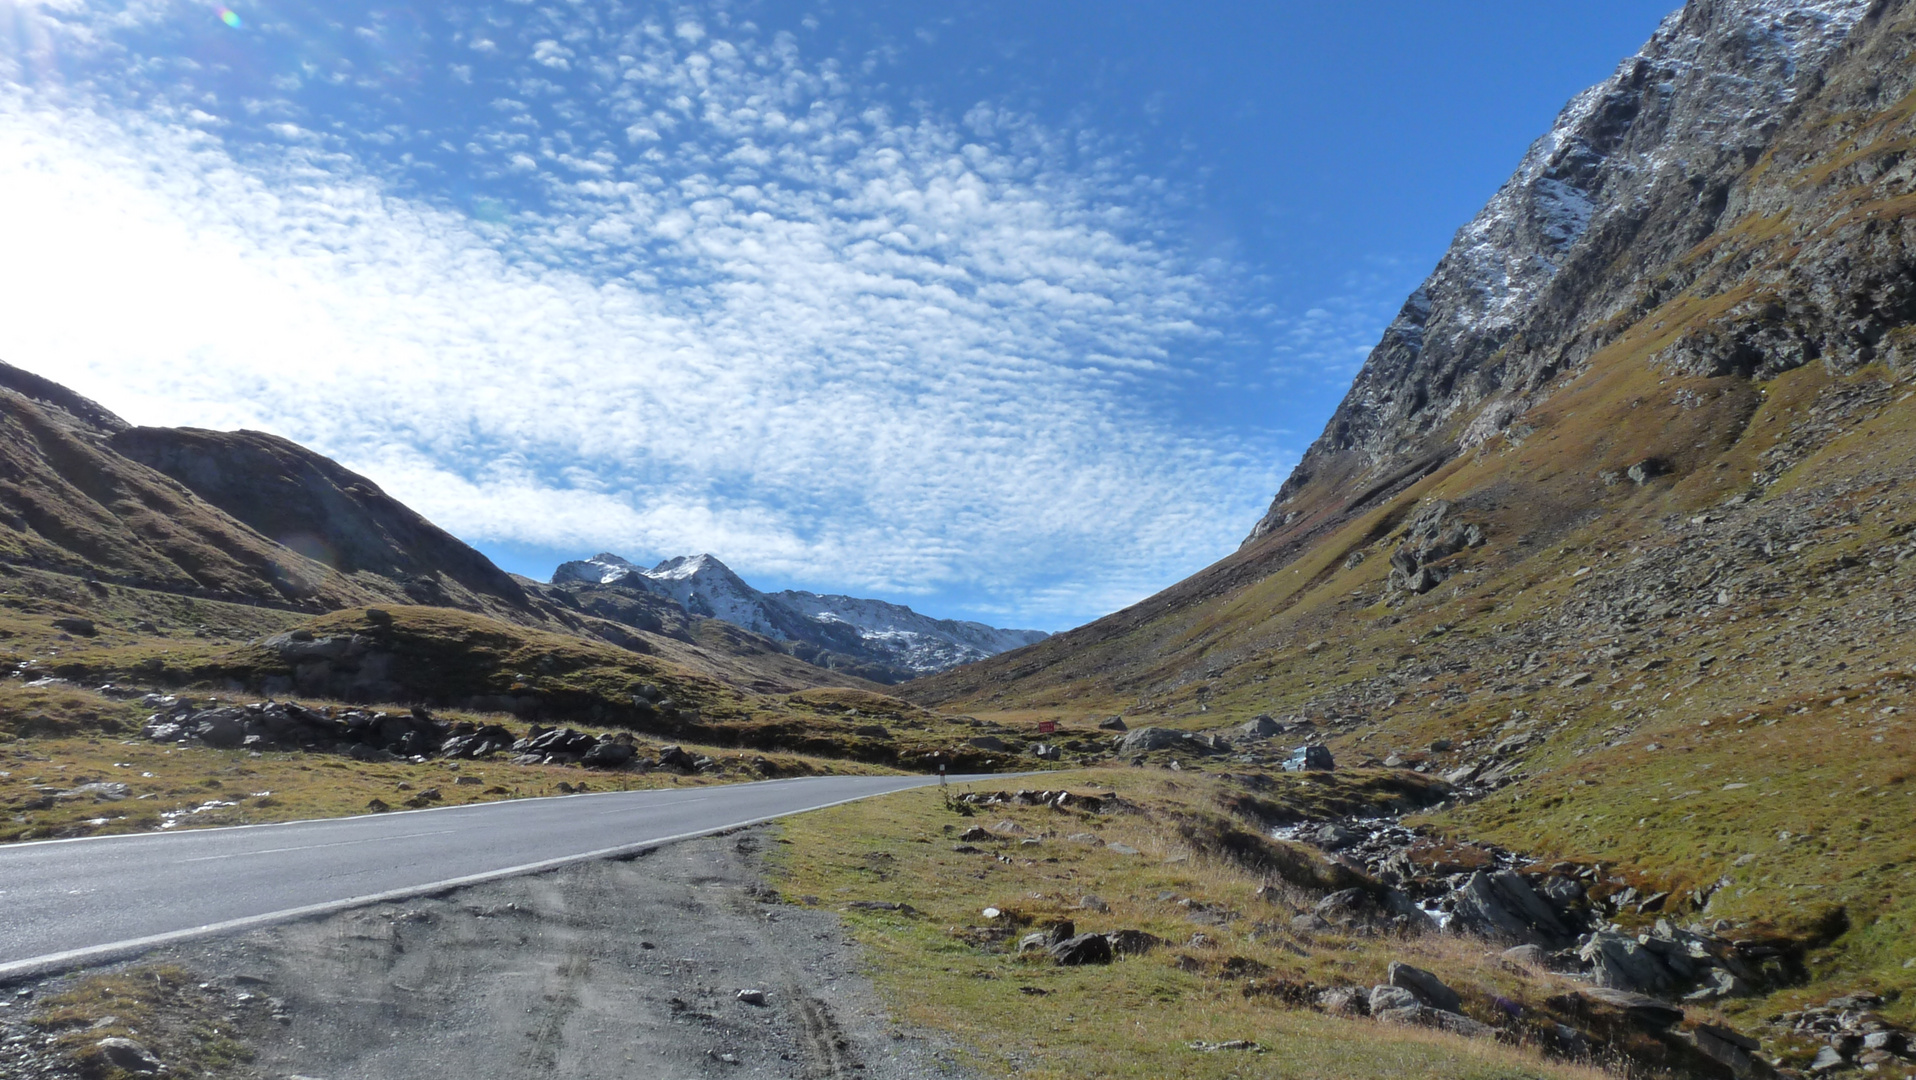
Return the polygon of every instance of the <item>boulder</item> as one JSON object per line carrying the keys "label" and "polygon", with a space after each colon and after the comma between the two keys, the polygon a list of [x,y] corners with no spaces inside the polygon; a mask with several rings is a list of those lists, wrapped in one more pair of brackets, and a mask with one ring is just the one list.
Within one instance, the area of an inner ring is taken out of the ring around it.
{"label": "boulder", "polygon": [[1048,951],[1076,937],[1075,924],[1070,919],[1055,923],[1046,929],[1025,936],[1020,943],[1019,952]]}
{"label": "boulder", "polygon": [[1004,741],[994,736],[979,736],[968,739],[968,745],[974,748],[994,752],[1006,752],[1009,748]]}
{"label": "boulder", "polygon": [[1120,753],[1145,753],[1181,745],[1187,737],[1185,733],[1158,727],[1148,727],[1129,732],[1118,743]]}
{"label": "boulder", "polygon": [[1113,716],[1100,722],[1097,727],[1102,730],[1123,732],[1128,730],[1128,726],[1121,717]]}
{"label": "boulder", "polygon": [[1446,1012],[1457,1013],[1462,1007],[1462,997],[1430,971],[1395,961],[1389,965],[1388,978],[1390,986],[1403,989],[1413,994],[1421,1003]]}
{"label": "boulder", "polygon": [[1411,990],[1391,985],[1379,985],[1372,988],[1367,1002],[1371,1015],[1378,1016],[1400,1010],[1415,1010],[1423,1004]]}
{"label": "boulder", "polygon": [[73,635],[85,637],[93,637],[97,635],[97,627],[91,620],[75,617],[54,619],[52,624],[54,628]]}
{"label": "boulder", "polygon": [[695,759],[676,744],[661,748],[658,758],[659,767],[686,773],[695,772]]}
{"label": "boulder", "polygon": [[1574,935],[1561,919],[1552,905],[1539,896],[1520,875],[1506,870],[1487,874],[1480,871],[1473,874],[1453,895],[1452,908],[1459,923],[1466,928],[1486,936],[1551,947],[1567,944]]}
{"label": "boulder", "polygon": [[1268,738],[1279,734],[1284,730],[1269,714],[1261,714],[1243,725],[1238,729],[1245,738]]}
{"label": "boulder", "polygon": [[232,709],[211,711],[197,715],[191,732],[207,745],[216,748],[232,749],[240,747],[246,738],[244,710]]}
{"label": "boulder", "polygon": [[581,757],[580,765],[590,768],[616,769],[624,767],[636,757],[636,750],[630,739],[617,739],[608,737],[601,740]]}
{"label": "boulder", "polygon": [[1593,967],[1592,978],[1598,988],[1623,992],[1669,992],[1677,988],[1679,980],[1658,955],[1642,945],[1636,938],[1611,931],[1599,931],[1588,938],[1578,952],[1579,958]]}
{"label": "boulder", "polygon": [[1337,987],[1320,992],[1316,997],[1315,1002],[1318,1007],[1327,1013],[1365,1016],[1369,1014],[1369,994],[1360,987]]}
{"label": "boulder", "polygon": [[1075,966],[1111,963],[1114,955],[1112,944],[1106,936],[1101,934],[1082,934],[1060,942],[1050,948],[1050,955],[1060,966]]}
{"label": "boulder", "polygon": [[1141,955],[1163,944],[1163,940],[1147,932],[1134,929],[1126,929],[1108,933],[1105,937],[1113,953],[1118,956]]}
{"label": "boulder", "polygon": [[1689,1041],[1705,1056],[1729,1068],[1736,1077],[1745,1077],[1769,1072],[1755,1056],[1760,1047],[1759,1042],[1729,1028],[1714,1024],[1700,1023],[1688,1034]]}
{"label": "boulder", "polygon": [[94,1049],[100,1058],[114,1068],[136,1075],[152,1075],[162,1071],[165,1067],[145,1046],[128,1038],[112,1037],[99,1040],[94,1045]]}
{"label": "boulder", "polygon": [[1545,966],[1547,958],[1545,951],[1541,946],[1534,944],[1525,944],[1506,949],[1500,954],[1503,959],[1515,964],[1540,969]]}
{"label": "boulder", "polygon": [[1836,1048],[1832,1046],[1825,1046],[1818,1051],[1810,1066],[1812,1072],[1821,1074],[1838,1070],[1846,1067],[1847,1062],[1842,1053]]}

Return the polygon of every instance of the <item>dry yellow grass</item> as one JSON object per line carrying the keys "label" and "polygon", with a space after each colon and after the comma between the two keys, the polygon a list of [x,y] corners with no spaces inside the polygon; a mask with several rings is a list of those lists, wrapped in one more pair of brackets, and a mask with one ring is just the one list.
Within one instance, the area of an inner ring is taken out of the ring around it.
{"label": "dry yellow grass", "polygon": [[[1558,989],[1549,976],[1503,965],[1478,942],[1439,936],[1404,939],[1294,935],[1288,928],[1293,908],[1257,895],[1262,876],[1180,835],[1181,814],[1213,812],[1221,788],[1215,781],[1130,770],[1098,770],[1045,777],[1046,784],[1082,792],[1118,790],[1132,811],[1089,814],[1038,807],[987,807],[968,817],[952,810],[935,788],[810,815],[785,825],[782,861],[788,893],[845,912],[856,936],[871,951],[876,977],[901,1019],[957,1036],[988,1075],[1031,1077],[1597,1077],[1594,1068],[1550,1061],[1525,1047],[1326,1015],[1283,1003],[1284,984],[1373,985],[1393,958],[1410,961],[1472,988],[1466,1009],[1485,1022],[1508,1020],[1489,995],[1534,1004]],[[1102,967],[1067,968],[1015,953],[1019,933],[1058,919],[1073,919],[1081,932],[1140,929],[1167,941],[1153,952]],[[953,851],[955,835],[974,825],[994,826],[1007,820],[1024,830],[980,855]],[[1265,1052],[1193,1050],[1191,1042],[1255,1041]],[[1195,922],[1183,899],[1235,914],[1218,924]],[[868,912],[846,908],[861,899],[908,904],[912,912]],[[1018,925],[1008,940],[990,940],[1006,923]],[[1097,896],[1109,911],[1080,906],[1085,896]],[[1070,840],[1078,833],[1094,833],[1104,844]],[[995,920],[980,914],[988,906],[1005,913]],[[1113,842],[1136,849],[1135,856],[1105,845]]]}
{"label": "dry yellow grass", "polygon": [[[710,755],[724,767],[723,776],[606,772],[560,766],[512,765],[504,760],[362,763],[342,756],[293,752],[258,753],[156,744],[136,736],[143,711],[134,702],[116,701],[93,692],[62,686],[32,687],[0,681],[0,842],[128,833],[158,829],[237,825],[367,813],[374,800],[395,809],[433,789],[440,794],[429,805],[441,806],[564,793],[559,785],[602,791],[692,786],[795,775],[880,773],[887,770],[864,764],[777,753],[763,754],[685,744],[688,753]],[[64,798],[57,794],[96,782],[127,784],[129,797],[108,802],[90,795]],[[518,732],[525,726],[505,717],[446,714],[447,718],[507,723]]]}

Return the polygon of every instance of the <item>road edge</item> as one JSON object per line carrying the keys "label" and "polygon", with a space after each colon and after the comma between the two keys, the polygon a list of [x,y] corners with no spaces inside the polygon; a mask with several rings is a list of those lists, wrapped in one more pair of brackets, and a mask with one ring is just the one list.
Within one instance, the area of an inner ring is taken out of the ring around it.
{"label": "road edge", "polygon": [[446,892],[502,879],[539,873],[578,863],[640,854],[660,847],[803,814],[936,785],[940,781],[934,776],[918,779],[900,788],[849,797],[778,813],[668,836],[377,893],[288,909],[144,937],[29,958],[0,965],[0,985],[37,978],[131,957],[171,944],[274,925],[372,905]]}

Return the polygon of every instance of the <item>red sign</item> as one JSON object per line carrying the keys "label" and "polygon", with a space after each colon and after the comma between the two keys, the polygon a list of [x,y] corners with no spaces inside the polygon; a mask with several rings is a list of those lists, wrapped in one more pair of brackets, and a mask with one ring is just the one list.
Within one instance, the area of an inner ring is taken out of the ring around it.
{"label": "red sign", "polygon": [[1044,721],[1039,723],[1037,730],[1039,734],[1050,734],[1055,733],[1058,729],[1058,724],[1053,721]]}

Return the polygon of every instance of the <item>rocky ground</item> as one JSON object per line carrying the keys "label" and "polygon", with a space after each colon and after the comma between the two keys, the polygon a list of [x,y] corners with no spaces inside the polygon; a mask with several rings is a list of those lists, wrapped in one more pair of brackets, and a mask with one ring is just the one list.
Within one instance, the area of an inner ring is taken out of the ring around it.
{"label": "rocky ground", "polygon": [[[112,1016],[70,1005],[89,974],[9,988],[0,1016],[0,1075],[19,1080],[83,1075],[82,1061],[112,1060],[136,1074],[200,1054],[186,1071],[237,1079],[381,1077],[476,1080],[552,1075],[585,1080],[634,1077],[955,1078],[969,1075],[947,1046],[890,1022],[835,914],[781,899],[766,883],[764,860],[776,833],[762,828],[664,847],[632,860],[603,862],[171,949],[118,969],[121,973],[192,972],[134,1031]],[[229,1057],[209,1068],[202,1056],[211,1031],[235,1044]]]}

